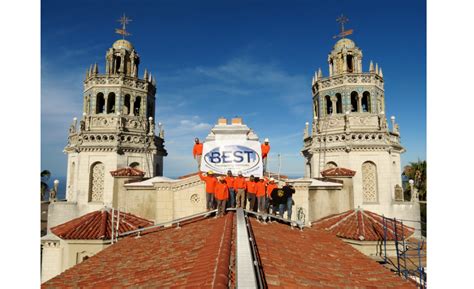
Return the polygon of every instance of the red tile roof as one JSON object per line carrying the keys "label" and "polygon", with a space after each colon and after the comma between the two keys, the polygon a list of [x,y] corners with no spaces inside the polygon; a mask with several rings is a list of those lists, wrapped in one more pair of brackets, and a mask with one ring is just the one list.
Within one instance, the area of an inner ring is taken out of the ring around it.
{"label": "red tile roof", "polygon": [[[81,239],[104,240],[111,238],[111,230],[112,216],[111,209],[107,208],[92,212],[85,215],[62,224],[51,228],[51,232],[63,239]],[[139,217],[129,213],[120,212],[119,218],[119,233],[122,233],[137,229],[140,227],[146,227],[154,224],[152,221]],[[114,231],[116,228],[118,212],[114,210]]]}
{"label": "red tile roof", "polygon": [[334,168],[330,168],[325,170],[321,172],[321,175],[324,177],[347,176],[354,176],[356,172],[356,171],[351,170],[346,168],[336,167]]}
{"label": "red tile roof", "polygon": [[[376,241],[383,240],[385,232],[384,233],[383,217],[375,213],[366,210],[358,209],[353,209],[340,214],[329,216],[312,223],[313,228],[318,229],[323,229],[335,234],[336,236],[347,239],[357,240]],[[400,240],[402,236],[406,238],[410,236],[414,233],[414,228],[404,225],[403,230],[400,222],[396,220],[397,233]],[[386,219],[386,238],[391,241],[395,239],[395,222],[391,219]]]}
{"label": "red tile roof", "polygon": [[292,229],[288,226],[276,223],[266,224],[259,223],[252,219],[251,222],[266,281],[269,288],[297,288],[301,287],[324,288],[416,288],[416,286],[400,277],[350,246],[330,233],[320,230],[307,229],[303,231]]}
{"label": "red tile roof", "polygon": [[[168,288],[172,286],[199,288],[226,288],[235,285],[235,230],[233,213],[229,213],[223,218],[199,218],[180,224],[180,228],[170,227],[146,231],[139,237],[131,236],[120,240],[115,244],[43,284],[42,288],[76,288],[85,287],[98,288],[109,287],[120,288],[134,286],[141,288]],[[415,286],[361,253],[332,234],[323,230],[307,229],[303,231],[292,229],[287,225],[278,223],[262,224],[251,218],[251,225],[264,274],[264,278],[269,288],[281,287],[290,288],[308,286],[319,288],[415,288]]]}
{"label": "red tile roof", "polygon": [[228,288],[229,264],[233,222],[233,213],[229,213],[223,218],[211,218],[195,220],[184,224],[180,224],[180,228],[168,228],[145,234],[138,237],[128,237],[121,240],[85,261],[67,270],[61,274],[43,284],[41,288],[80,288],[84,287],[95,288],[122,288],[134,285],[138,288],[167,288],[171,286],[201,288]]}
{"label": "red tile roof", "polygon": [[146,173],[142,171],[135,168],[127,167],[123,168],[121,168],[114,171],[110,171],[111,175],[115,177],[116,176],[144,176],[145,174]]}

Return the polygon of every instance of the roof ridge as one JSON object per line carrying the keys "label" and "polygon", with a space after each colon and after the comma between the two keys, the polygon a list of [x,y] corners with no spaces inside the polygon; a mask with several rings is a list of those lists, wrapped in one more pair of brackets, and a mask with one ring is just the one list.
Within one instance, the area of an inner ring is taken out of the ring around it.
{"label": "roof ridge", "polygon": [[[216,280],[218,269],[219,263],[219,259],[221,255],[221,252],[223,245],[224,240],[226,235],[227,229],[227,224],[229,219],[229,215],[227,215],[225,219],[224,227],[221,238],[219,246],[219,249],[216,258],[216,262],[214,268],[213,276],[211,284],[212,284],[212,288],[214,288]],[[234,217],[233,215],[232,218]],[[229,245],[230,247],[230,242]]]}
{"label": "roof ridge", "polygon": [[342,215],[349,214],[353,210],[349,210],[341,213],[335,214],[334,214],[324,217],[310,223],[313,224],[325,222],[331,220],[335,218],[338,218],[342,216]]}
{"label": "roof ridge", "polygon": [[330,227],[329,226],[328,230],[332,230],[333,228],[337,226],[344,221],[357,212],[354,210],[352,210],[352,212],[334,224]]}

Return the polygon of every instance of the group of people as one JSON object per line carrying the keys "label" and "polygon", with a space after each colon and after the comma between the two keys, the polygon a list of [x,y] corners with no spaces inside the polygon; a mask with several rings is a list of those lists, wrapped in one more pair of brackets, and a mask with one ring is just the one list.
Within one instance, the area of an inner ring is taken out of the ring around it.
{"label": "group of people", "polygon": [[[201,168],[201,164],[203,149],[203,143],[200,142],[199,138],[195,138],[195,143],[193,147],[193,156],[197,162],[198,168],[199,169]],[[270,151],[269,139],[265,138],[264,142],[261,146],[262,160],[263,167],[263,171],[266,172],[267,168],[268,155]]]}
{"label": "group of people", "polygon": [[251,176],[246,179],[240,171],[236,178],[232,173],[229,169],[226,176],[216,176],[212,171],[208,171],[205,175],[202,171],[199,175],[205,183],[206,199],[206,207],[208,211],[218,209],[217,216],[223,216],[226,208],[246,208],[255,212],[278,215],[282,218],[285,211],[287,211],[287,219],[291,220],[293,201],[292,197],[295,192],[294,188],[287,182],[281,189],[273,178],[268,179]]}

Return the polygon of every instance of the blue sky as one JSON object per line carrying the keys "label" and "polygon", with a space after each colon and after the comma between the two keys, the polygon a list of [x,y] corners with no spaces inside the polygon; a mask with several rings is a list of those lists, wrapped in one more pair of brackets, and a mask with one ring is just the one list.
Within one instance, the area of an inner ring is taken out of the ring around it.
{"label": "blue sky", "polygon": [[331,37],[339,32],[339,26],[335,20],[342,12],[351,20],[345,27],[354,29],[354,34],[349,37],[364,51],[363,67],[366,72],[370,59],[383,68],[385,81],[386,115],[395,115],[400,127],[403,145],[408,151],[402,155],[402,164],[419,159],[426,159],[426,6],[424,1],[190,1],[61,1],[43,0],[41,10],[41,105],[41,167],[52,171],[55,176],[66,176],[66,156],[62,151],[67,142],[67,132],[73,117],[82,115],[82,82],[89,64],[98,62],[100,73],[104,71],[105,52],[119,36],[113,31],[120,26],[117,20],[124,11],[133,20],[127,29],[134,35],[128,38],[134,45],[141,57],[140,77],[145,67],[155,75],[158,83],[156,119],[164,124],[167,155],[165,159],[164,175],[177,176],[193,172],[195,165],[191,153],[194,137],[204,138],[220,115],[229,118],[239,115],[261,138],[270,137],[272,148],[269,165],[271,170],[277,170],[276,153],[282,154],[282,173],[295,176],[303,174],[304,162],[300,155],[304,123],[311,120],[311,78],[319,66],[327,76],[327,55],[336,41]]}

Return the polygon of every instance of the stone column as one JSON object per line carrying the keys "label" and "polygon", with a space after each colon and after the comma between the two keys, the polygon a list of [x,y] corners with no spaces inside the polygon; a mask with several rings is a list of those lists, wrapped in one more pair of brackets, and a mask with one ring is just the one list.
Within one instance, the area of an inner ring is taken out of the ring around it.
{"label": "stone column", "polygon": [[129,115],[134,115],[134,109],[135,97],[130,96],[130,106]]}
{"label": "stone column", "polygon": [[330,114],[336,114],[337,110],[337,98],[336,96],[332,96],[331,98],[332,108],[332,113]]}
{"label": "stone column", "polygon": [[329,64],[329,76],[332,76],[333,72],[333,66],[330,62]]}
{"label": "stone column", "polygon": [[361,102],[362,98],[359,94],[357,97],[358,105],[357,112],[362,112],[362,104]]}
{"label": "stone column", "polygon": [[344,54],[343,59],[343,72],[347,72],[347,56],[348,55]]}
{"label": "stone column", "polygon": [[104,109],[103,113],[106,114],[107,114],[108,106],[108,101],[109,95],[104,95],[105,105],[104,104]]}

